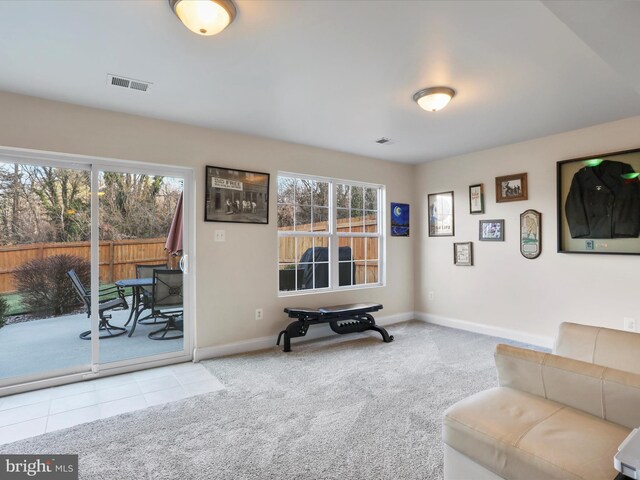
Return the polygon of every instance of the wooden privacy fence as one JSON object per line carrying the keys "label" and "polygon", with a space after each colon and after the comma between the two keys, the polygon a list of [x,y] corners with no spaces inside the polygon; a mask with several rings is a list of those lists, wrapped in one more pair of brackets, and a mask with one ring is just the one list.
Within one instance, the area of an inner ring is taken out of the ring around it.
{"label": "wooden privacy fence", "polygon": [[[171,257],[164,249],[166,238],[105,241],[99,242],[99,267],[101,283],[112,283],[117,280],[127,278],[135,278],[135,264],[169,263],[172,268],[176,268],[176,259]],[[65,254],[77,256],[90,261],[90,242],[82,242],[42,243],[6,246],[0,247],[0,293],[10,293],[16,291],[13,274],[18,267],[31,260]]]}
{"label": "wooden privacy fence", "polygon": [[[361,237],[351,238],[342,236],[339,240],[339,246],[350,246],[352,253],[352,258],[355,262],[355,284],[365,284],[365,274],[367,283],[374,283],[378,281],[378,237]],[[297,232],[308,232],[309,236],[295,237],[280,236],[279,241],[279,264],[293,264],[300,261],[300,257],[308,249],[313,247],[313,240],[316,239],[316,247],[328,247],[329,238],[314,236],[314,232],[328,232],[327,222],[319,222],[298,227]],[[351,233],[357,236],[359,232],[374,233],[379,227],[376,216],[351,218]],[[337,219],[336,232],[349,232],[349,218],[345,219]],[[293,231],[293,227],[280,227],[278,231]]]}

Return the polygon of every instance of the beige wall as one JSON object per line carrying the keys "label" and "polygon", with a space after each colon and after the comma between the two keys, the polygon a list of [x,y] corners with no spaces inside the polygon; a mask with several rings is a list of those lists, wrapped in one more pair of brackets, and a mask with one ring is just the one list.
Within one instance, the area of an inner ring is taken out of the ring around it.
{"label": "beige wall", "polygon": [[[565,159],[640,147],[640,117],[416,166],[391,163],[322,149],[82,107],[0,92],[0,145],[192,167],[196,180],[197,342],[198,347],[219,346],[276,334],[288,321],[281,309],[295,305],[315,306],[362,301],[378,301],[385,305],[382,315],[394,315],[411,311],[543,336],[553,336],[560,321],[573,321],[621,328],[623,316],[640,319],[636,281],[640,260],[638,256],[576,255],[556,253],[556,161]],[[386,184],[387,201],[412,203],[412,233],[410,238],[387,238],[387,287],[375,289],[280,298],[276,295],[276,254],[275,195],[271,195],[269,226],[203,223],[204,168],[207,164],[270,172],[272,176],[271,193],[275,187],[275,174],[280,170]],[[426,227],[427,193],[455,190],[456,237],[429,238]],[[530,207],[543,213],[543,253],[537,260],[527,260],[518,253],[519,214]],[[495,204],[494,177],[527,171],[529,178],[529,201]],[[506,219],[506,242],[478,242],[478,219]],[[452,242],[474,241],[474,267],[454,267],[452,260]],[[486,214],[473,216],[468,213],[468,185],[482,182],[485,186]],[[213,230],[226,229],[226,243],[213,243]],[[264,307],[264,321],[254,321],[254,309]],[[434,300],[428,300],[428,291],[434,292]]]}
{"label": "beige wall", "polygon": [[[556,176],[556,161],[640,147],[640,116],[616,122],[420,165],[414,178],[416,221],[416,296],[415,311],[430,315],[544,336],[554,336],[558,324],[563,321],[581,322],[622,329],[623,317],[640,318],[640,305],[638,301],[638,274],[640,267],[640,257],[623,255],[585,255],[557,253]],[[426,194],[449,190],[455,191],[455,237],[427,237]],[[519,216],[525,209],[535,209],[542,212],[542,255],[536,260],[525,259],[519,252]],[[496,204],[495,199],[495,176],[528,172],[529,201]],[[505,219],[505,242],[478,242],[478,223],[479,219]],[[453,242],[473,241],[475,267],[457,267],[453,265]],[[468,205],[468,185],[485,183],[485,215],[470,215]],[[427,297],[430,291],[434,293],[432,301]]]}
{"label": "beige wall", "polygon": [[[387,286],[380,288],[282,298],[277,297],[277,251],[275,178],[279,170],[385,184],[387,201],[410,202],[413,166],[392,163],[311,147],[105,111],[0,92],[0,145],[5,146],[106,157],[190,167],[194,169],[196,186],[196,208],[195,231],[197,268],[196,285],[197,347],[217,346],[265,336],[275,335],[289,322],[282,310],[286,306],[316,306],[365,301],[381,302],[384,306],[381,317],[413,311],[413,236],[409,238],[387,238]],[[208,165],[271,172],[270,225],[207,223],[201,220],[204,216],[204,167]],[[226,243],[213,243],[213,232],[217,229],[226,229]],[[264,321],[254,321],[254,310],[260,307],[264,308]]]}

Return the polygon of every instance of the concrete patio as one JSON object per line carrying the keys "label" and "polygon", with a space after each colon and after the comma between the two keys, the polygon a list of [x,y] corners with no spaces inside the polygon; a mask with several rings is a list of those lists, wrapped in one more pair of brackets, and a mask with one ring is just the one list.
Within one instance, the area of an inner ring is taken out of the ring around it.
{"label": "concrete patio", "polygon": [[[7,325],[0,329],[0,379],[51,371],[89,364],[91,360],[91,342],[79,338],[80,333],[90,328],[90,321],[85,313],[74,314]],[[105,363],[183,350],[183,339],[161,341],[151,340],[147,336],[150,332],[159,329],[163,325],[148,325],[138,324],[131,338],[127,334],[100,341],[100,362]],[[124,326],[128,318],[130,310],[112,311],[111,325]],[[130,330],[131,324],[126,328]]]}

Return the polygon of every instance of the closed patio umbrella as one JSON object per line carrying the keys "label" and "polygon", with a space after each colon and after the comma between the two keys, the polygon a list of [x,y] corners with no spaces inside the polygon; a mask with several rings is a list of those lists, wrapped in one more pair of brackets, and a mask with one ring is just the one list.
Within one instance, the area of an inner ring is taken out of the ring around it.
{"label": "closed patio umbrella", "polygon": [[183,216],[183,193],[181,193],[174,214],[172,222],[165,245],[165,249],[172,255],[178,255],[182,254],[183,246],[183,224],[182,220]]}

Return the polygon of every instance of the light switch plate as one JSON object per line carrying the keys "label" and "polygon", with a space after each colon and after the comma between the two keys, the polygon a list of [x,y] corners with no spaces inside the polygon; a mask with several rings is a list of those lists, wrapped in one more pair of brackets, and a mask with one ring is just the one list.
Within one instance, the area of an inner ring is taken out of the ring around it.
{"label": "light switch plate", "polygon": [[225,230],[215,230],[214,233],[214,241],[217,242],[225,242],[226,238],[226,234]]}

